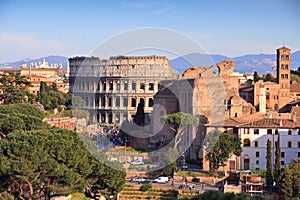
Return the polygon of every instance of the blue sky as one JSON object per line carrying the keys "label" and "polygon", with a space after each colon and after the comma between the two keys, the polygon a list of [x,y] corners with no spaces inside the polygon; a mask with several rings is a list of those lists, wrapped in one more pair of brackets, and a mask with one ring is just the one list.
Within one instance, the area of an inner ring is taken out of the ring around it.
{"label": "blue sky", "polygon": [[71,1],[67,0],[63,1],[54,0],[50,1],[42,0],[37,1],[29,0],[0,0],[0,62],[12,61],[27,58],[34,58],[52,55],[72,56],[77,55],[88,55],[97,45],[111,37],[120,33],[138,28],[149,27],[155,27],[173,30],[190,37],[203,47],[210,54],[220,54],[231,57],[255,53],[275,53],[275,49],[285,44],[294,51],[300,50],[300,15],[299,11],[300,3],[296,0],[226,0],[206,0],[185,1],[165,0],[112,0],[103,1],[99,0]]}

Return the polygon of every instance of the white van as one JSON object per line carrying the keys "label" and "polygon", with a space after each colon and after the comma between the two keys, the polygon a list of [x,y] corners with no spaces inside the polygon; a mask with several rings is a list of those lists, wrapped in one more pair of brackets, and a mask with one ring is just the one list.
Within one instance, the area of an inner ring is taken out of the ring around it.
{"label": "white van", "polygon": [[160,183],[168,183],[169,180],[168,177],[159,177],[155,179],[154,178],[153,182]]}

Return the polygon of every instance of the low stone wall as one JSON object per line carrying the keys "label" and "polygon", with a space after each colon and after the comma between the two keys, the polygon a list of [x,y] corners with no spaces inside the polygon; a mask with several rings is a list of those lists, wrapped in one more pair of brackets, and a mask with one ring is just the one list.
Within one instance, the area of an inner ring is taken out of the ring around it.
{"label": "low stone wall", "polygon": [[242,190],[241,185],[237,186],[233,185],[227,185],[225,186],[224,187],[224,193],[228,193],[226,192],[231,193],[233,193],[238,194],[242,192]]}

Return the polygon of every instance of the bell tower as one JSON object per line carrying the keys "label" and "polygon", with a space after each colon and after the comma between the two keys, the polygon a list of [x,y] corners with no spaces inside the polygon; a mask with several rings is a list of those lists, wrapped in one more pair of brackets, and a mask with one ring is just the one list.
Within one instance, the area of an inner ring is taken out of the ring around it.
{"label": "bell tower", "polygon": [[278,49],[277,50],[277,82],[279,85],[279,108],[281,108],[290,102],[290,52],[292,51],[284,46]]}

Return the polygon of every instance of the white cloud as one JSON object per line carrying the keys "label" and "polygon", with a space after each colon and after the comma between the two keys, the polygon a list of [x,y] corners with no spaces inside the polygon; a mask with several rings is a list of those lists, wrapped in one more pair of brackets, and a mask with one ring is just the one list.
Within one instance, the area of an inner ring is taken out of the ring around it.
{"label": "white cloud", "polygon": [[0,47],[1,45],[0,54],[0,62],[14,61],[20,59],[34,57],[44,56],[52,54],[58,55],[62,55],[68,53],[73,47],[66,45],[55,39],[49,38],[51,39],[42,39],[38,37],[32,33],[14,33],[0,32]]}

